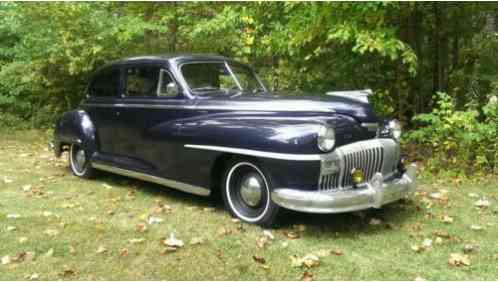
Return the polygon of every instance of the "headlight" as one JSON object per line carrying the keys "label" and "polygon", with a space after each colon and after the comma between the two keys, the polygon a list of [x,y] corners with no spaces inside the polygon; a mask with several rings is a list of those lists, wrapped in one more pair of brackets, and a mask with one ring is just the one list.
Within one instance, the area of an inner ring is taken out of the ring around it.
{"label": "headlight", "polygon": [[389,122],[387,126],[393,139],[399,142],[400,140],[401,135],[402,131],[400,122],[398,120],[394,119],[390,121]]}
{"label": "headlight", "polygon": [[334,148],[335,142],[335,132],[333,128],[326,126],[321,126],[318,132],[317,144],[319,149],[324,152],[328,152],[332,150]]}

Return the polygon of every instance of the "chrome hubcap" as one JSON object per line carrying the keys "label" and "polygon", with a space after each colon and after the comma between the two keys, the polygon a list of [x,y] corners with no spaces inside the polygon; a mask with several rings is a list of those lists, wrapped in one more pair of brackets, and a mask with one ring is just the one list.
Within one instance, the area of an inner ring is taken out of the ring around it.
{"label": "chrome hubcap", "polygon": [[256,206],[260,203],[262,196],[262,191],[263,185],[258,177],[257,178],[254,174],[250,174],[244,178],[241,183],[241,187],[240,194],[243,201],[248,205],[252,207]]}
{"label": "chrome hubcap", "polygon": [[85,154],[83,150],[80,149],[76,152],[75,157],[75,162],[76,166],[79,171],[83,170],[84,166],[86,162]]}

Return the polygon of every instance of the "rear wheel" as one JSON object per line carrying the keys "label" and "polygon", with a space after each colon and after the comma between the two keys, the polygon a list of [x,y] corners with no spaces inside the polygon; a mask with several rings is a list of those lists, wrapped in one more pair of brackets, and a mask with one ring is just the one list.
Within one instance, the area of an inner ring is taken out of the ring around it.
{"label": "rear wheel", "polygon": [[248,160],[240,159],[230,162],[226,169],[223,184],[222,194],[225,205],[232,215],[246,222],[257,224],[263,226],[270,226],[274,224],[280,207],[271,201],[271,184],[264,172],[253,160]]}
{"label": "rear wheel", "polygon": [[90,162],[87,158],[87,155],[85,151],[81,146],[76,144],[72,144],[69,151],[69,162],[72,173],[77,176],[84,178],[91,178],[94,176],[95,172],[94,168],[91,167]]}

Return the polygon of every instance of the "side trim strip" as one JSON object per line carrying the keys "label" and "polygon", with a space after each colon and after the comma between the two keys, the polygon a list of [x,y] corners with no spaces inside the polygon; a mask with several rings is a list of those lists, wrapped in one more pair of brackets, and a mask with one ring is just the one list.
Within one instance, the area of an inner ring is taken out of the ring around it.
{"label": "side trim strip", "polygon": [[95,163],[91,163],[92,167],[102,170],[133,178],[134,178],[158,184],[169,187],[185,192],[202,196],[210,196],[210,190],[203,187],[196,186],[185,183],[159,177],[143,173],[138,172],[115,167],[103,164]]}
{"label": "side trim strip", "polygon": [[277,153],[262,151],[246,149],[236,148],[230,147],[216,146],[200,145],[186,144],[185,147],[188,148],[207,150],[215,151],[232,153],[251,156],[267,158],[284,160],[305,161],[321,161],[321,155],[317,154],[293,154]]}
{"label": "side trim strip", "polygon": [[361,126],[367,128],[367,130],[371,131],[376,132],[379,126],[379,124],[377,123],[361,123]]}

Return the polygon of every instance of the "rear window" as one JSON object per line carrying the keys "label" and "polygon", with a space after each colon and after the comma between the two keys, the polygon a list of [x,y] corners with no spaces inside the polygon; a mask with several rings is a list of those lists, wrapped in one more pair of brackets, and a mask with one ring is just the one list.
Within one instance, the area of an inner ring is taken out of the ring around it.
{"label": "rear window", "polygon": [[119,69],[113,69],[111,70],[103,71],[95,76],[89,88],[89,95],[97,97],[114,97],[118,95],[120,82],[120,73]]}

